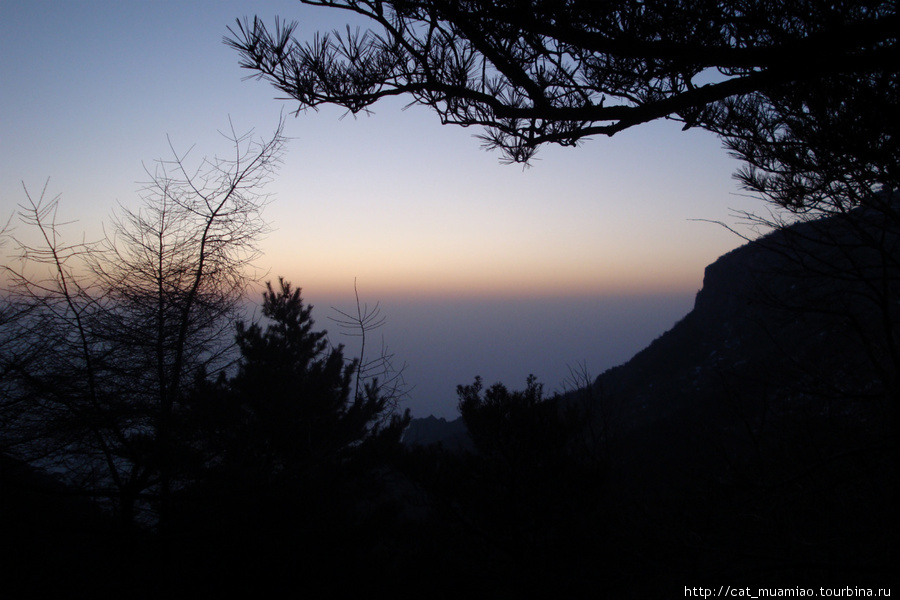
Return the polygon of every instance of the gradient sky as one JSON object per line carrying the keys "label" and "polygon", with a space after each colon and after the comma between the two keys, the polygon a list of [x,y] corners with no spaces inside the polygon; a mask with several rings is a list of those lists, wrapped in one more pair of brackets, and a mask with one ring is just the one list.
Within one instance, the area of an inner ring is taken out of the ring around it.
{"label": "gradient sky", "polygon": [[[733,211],[760,209],[759,201],[742,196],[731,175],[737,166],[712,134],[682,130],[676,123],[657,123],[571,148],[542,148],[532,168],[500,164],[499,154],[482,151],[473,130],[441,125],[433,112],[396,100],[374,106],[375,115],[353,117],[334,107],[289,117],[285,133],[291,138],[282,167],[267,191],[275,195],[265,214],[275,230],[264,240],[260,268],[302,287],[320,326],[329,326],[327,306],[351,307],[354,278],[365,301],[379,301],[388,322],[382,333],[415,387],[410,405],[416,415],[454,416],[456,383],[469,383],[475,374],[520,387],[530,371],[556,390],[572,364],[585,362],[593,375],[628,358],[689,310],[707,264],[742,242],[734,234],[704,220],[734,221]],[[79,221],[68,229],[74,238],[97,236],[117,203],[136,207],[139,187],[154,159],[171,157],[166,135],[180,152],[194,146],[191,157],[227,153],[228,144],[218,133],[232,121],[239,132],[254,129],[262,137],[272,132],[281,112],[297,109],[266,83],[246,79],[235,52],[221,42],[235,18],[257,14],[271,23],[276,15],[300,21],[299,37],[345,26],[347,13],[305,6],[293,1],[83,1],[0,0],[0,215],[5,219],[24,198],[23,183],[37,195],[49,176],[48,194],[61,196],[62,218]]]}

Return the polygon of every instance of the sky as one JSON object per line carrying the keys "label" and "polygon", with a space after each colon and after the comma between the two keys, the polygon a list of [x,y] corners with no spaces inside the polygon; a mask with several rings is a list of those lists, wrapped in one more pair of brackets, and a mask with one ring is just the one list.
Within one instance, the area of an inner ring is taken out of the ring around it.
{"label": "sky", "polygon": [[570,148],[541,149],[531,168],[502,164],[498,153],[484,152],[474,130],[442,125],[425,107],[406,107],[402,98],[374,105],[372,115],[353,116],[334,106],[292,115],[298,106],[238,66],[239,56],[221,41],[237,18],[257,15],[273,24],[275,16],[298,21],[300,39],[350,24],[346,12],[305,6],[293,0],[97,1],[0,0],[0,216],[5,220],[29,194],[60,196],[60,219],[74,221],[67,229],[73,238],[97,238],[117,205],[136,207],[155,160],[172,157],[169,143],[192,160],[229,152],[228,142],[219,132],[230,127],[268,137],[284,111],[289,141],[281,168],[265,192],[273,194],[264,216],[273,229],[261,243],[264,254],[256,265],[272,279],[280,275],[302,288],[318,326],[329,329],[333,342],[353,345],[328,318],[354,308],[354,283],[364,304],[379,308],[387,323],[372,335],[389,350],[411,389],[407,405],[416,416],[456,417],[455,385],[471,382],[475,375],[521,388],[531,372],[551,391],[564,387],[572,367],[583,365],[593,376],[628,359],[690,311],[706,265],[744,241],[712,221],[735,222],[735,212],[760,209],[760,201],[744,196],[731,176],[738,166],[713,135],[662,121]]}

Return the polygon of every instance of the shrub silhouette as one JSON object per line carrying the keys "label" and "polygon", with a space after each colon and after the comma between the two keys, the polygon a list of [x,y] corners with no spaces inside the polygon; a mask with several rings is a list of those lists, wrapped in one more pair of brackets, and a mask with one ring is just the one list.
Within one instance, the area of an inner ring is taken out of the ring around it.
{"label": "shrub silhouette", "polygon": [[432,517],[428,524],[451,549],[438,559],[456,563],[486,586],[478,590],[507,594],[572,596],[588,589],[596,590],[597,568],[606,550],[604,524],[605,465],[582,443],[581,430],[585,425],[582,409],[566,403],[560,395],[544,398],[542,385],[529,375],[524,390],[511,390],[499,383],[484,389],[480,376],[470,385],[458,385],[459,409],[473,442],[474,451],[451,452],[437,447],[413,447],[407,454],[406,472],[426,490],[431,501]]}
{"label": "shrub silhouette", "polygon": [[358,395],[354,395],[354,380],[358,359],[348,360],[344,355],[343,346],[330,347],[324,331],[315,331],[310,306],[303,303],[300,289],[292,288],[290,282],[280,279],[277,291],[268,282],[262,306],[263,315],[271,322],[264,327],[239,321],[236,325],[236,338],[241,354],[237,372],[231,379],[221,378],[215,384],[206,384],[200,395],[209,442],[219,447],[218,467],[248,474],[258,482],[286,481],[316,469],[340,463],[363,448],[388,439],[397,441],[409,417],[396,415],[385,428],[380,425],[388,407],[388,399],[381,397],[377,380],[369,381]]}
{"label": "shrub silhouette", "polygon": [[[198,445],[204,449],[205,461],[193,487],[185,490],[180,503],[179,532],[194,542],[182,551],[205,557],[206,563],[199,572],[210,573],[225,587],[243,583],[257,590],[270,584],[278,588],[288,579],[303,579],[308,588],[323,589],[327,581],[339,582],[348,564],[362,563],[390,516],[389,503],[383,499],[376,468],[383,453],[398,446],[400,435],[411,417],[392,413],[389,399],[381,396],[378,381],[368,381],[359,394],[354,394],[357,360],[346,360],[342,346],[330,347],[324,331],[315,331],[310,306],[303,303],[300,290],[281,278],[277,288],[268,283],[261,309],[269,324],[237,322],[236,331],[241,357],[234,377],[199,381],[192,399]],[[268,583],[246,574],[268,573]],[[186,581],[194,581],[193,573],[181,574]]]}

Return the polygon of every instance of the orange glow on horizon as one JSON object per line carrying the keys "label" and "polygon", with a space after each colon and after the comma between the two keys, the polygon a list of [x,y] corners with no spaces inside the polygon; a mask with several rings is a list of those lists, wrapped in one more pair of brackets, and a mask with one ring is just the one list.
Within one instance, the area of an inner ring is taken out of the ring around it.
{"label": "orange glow on horizon", "polygon": [[295,268],[273,268],[264,280],[273,281],[282,276],[305,292],[320,297],[348,297],[353,295],[354,280],[362,297],[370,300],[384,298],[431,299],[502,298],[564,298],[679,294],[696,292],[702,283],[702,274],[675,270],[651,273],[639,268],[630,270],[624,267],[591,277],[580,277],[570,269],[561,269],[555,273],[490,270],[467,274],[452,271],[428,272],[380,270],[354,273],[349,269],[330,271],[319,269],[299,269]]}

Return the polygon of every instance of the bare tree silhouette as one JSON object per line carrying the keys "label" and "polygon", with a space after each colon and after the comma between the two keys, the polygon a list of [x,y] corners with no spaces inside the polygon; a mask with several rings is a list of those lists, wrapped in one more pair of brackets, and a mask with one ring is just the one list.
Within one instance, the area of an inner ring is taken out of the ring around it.
{"label": "bare tree silhouette", "polygon": [[172,159],[158,162],[143,193],[140,209],[121,208],[105,238],[96,242],[65,243],[58,215],[59,198],[34,197],[26,190],[27,202],[20,206],[19,218],[40,240],[33,244],[15,237],[21,261],[3,265],[8,303],[15,318],[6,323],[2,360],[4,379],[2,451],[40,464],[65,476],[66,481],[85,493],[112,501],[126,526],[134,524],[141,508],[164,531],[172,492],[178,485],[178,463],[190,450],[174,433],[184,406],[185,391],[196,379],[224,368],[232,360],[233,322],[252,276],[248,270],[258,253],[257,243],[266,226],[260,215],[268,197],[261,192],[277,165],[285,142],[280,121],[272,138],[256,140],[251,133],[238,135],[232,127],[224,134],[233,147],[234,157],[204,159],[195,167],[172,147]]}

